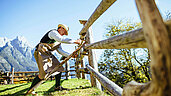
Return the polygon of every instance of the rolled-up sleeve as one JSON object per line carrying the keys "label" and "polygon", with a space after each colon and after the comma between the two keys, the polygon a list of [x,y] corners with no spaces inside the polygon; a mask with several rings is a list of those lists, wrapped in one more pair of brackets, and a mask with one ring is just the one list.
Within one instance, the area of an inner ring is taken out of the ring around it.
{"label": "rolled-up sleeve", "polygon": [[62,49],[61,44],[58,49],[57,47],[57,52],[62,55],[66,57],[67,57],[71,54],[67,52]]}
{"label": "rolled-up sleeve", "polygon": [[52,30],[51,33],[50,31],[48,35],[50,39],[55,39],[53,40],[57,41],[61,43],[74,44],[75,40],[69,39],[71,38],[66,38],[60,35],[56,30]]}

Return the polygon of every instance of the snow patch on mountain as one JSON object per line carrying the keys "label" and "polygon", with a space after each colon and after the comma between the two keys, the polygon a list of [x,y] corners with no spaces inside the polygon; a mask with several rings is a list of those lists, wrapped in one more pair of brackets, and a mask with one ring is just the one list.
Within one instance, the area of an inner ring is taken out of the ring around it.
{"label": "snow patch on mountain", "polygon": [[0,47],[2,47],[6,45],[6,43],[10,41],[11,40],[5,37],[0,37]]}

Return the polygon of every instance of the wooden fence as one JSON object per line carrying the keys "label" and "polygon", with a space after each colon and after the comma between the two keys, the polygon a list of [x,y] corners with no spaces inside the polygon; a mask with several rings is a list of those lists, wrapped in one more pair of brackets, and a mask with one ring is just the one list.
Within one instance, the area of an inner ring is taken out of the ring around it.
{"label": "wooden fence", "polygon": [[[100,89],[101,89],[101,85],[113,95],[118,96],[170,96],[171,88],[171,20],[167,21],[164,23],[162,18],[154,1],[155,0],[135,0],[139,13],[143,26],[143,28],[124,33],[124,34],[116,36],[97,42],[93,43],[92,32],[91,26],[109,7],[117,0],[102,0],[98,7],[95,10],[88,20],[80,20],[80,23],[83,24],[83,27],[79,34],[80,34],[80,38],[86,41],[87,43],[83,48],[82,50],[78,52],[78,57],[76,60],[76,74],[77,78],[81,78],[79,77],[85,78],[85,73],[89,73],[90,71],[91,85]],[[149,82],[145,84],[137,83],[133,81],[127,84],[123,89],[121,88],[117,85],[98,72],[98,68],[96,58],[95,51],[91,49],[117,49],[119,48],[147,48],[150,50],[151,58],[151,62],[150,66],[152,75],[152,81]],[[88,56],[89,65],[85,66],[84,61],[85,63],[84,56]]]}
{"label": "wooden fence", "polygon": [[[38,75],[38,71],[34,71],[18,72],[14,72],[14,67],[12,71],[13,72],[1,72],[0,77],[0,84],[10,84],[25,83],[32,82],[32,80],[36,77],[34,76]],[[69,62],[66,62],[65,65],[65,70],[63,71],[64,75],[63,73],[62,76],[64,79],[70,79],[72,75],[73,76],[79,78],[75,75],[77,74],[75,73],[79,71],[76,71],[77,67],[77,64],[73,65],[74,66],[69,66]],[[50,80],[54,79],[53,75],[50,79],[49,77]]]}
{"label": "wooden fence", "polygon": [[[81,35],[80,38],[85,40],[89,43],[83,49],[88,51],[89,60],[89,64],[87,67],[87,69],[83,68],[79,69],[81,70],[85,69],[86,70],[84,71],[89,70],[91,74],[91,82],[92,86],[97,86],[95,87],[99,88],[97,80],[98,79],[103,87],[109,91],[112,95],[119,96],[170,96],[171,88],[171,20],[164,22],[162,18],[156,5],[154,0],[135,0],[136,4],[143,26],[143,28],[142,28],[128,32],[124,34],[116,36],[97,42],[93,43],[92,40],[91,34],[92,34],[91,26],[105,11],[117,0],[102,0],[102,1],[87,21],[85,20],[80,20],[80,23],[84,25],[82,29],[79,34]],[[133,81],[127,84],[123,89],[118,86],[113,82],[109,80],[98,72],[97,67],[97,63],[95,59],[95,55],[92,49],[117,49],[119,48],[147,48],[150,50],[151,58],[151,62],[150,66],[152,75],[152,80],[149,82],[145,84],[137,83]]]}

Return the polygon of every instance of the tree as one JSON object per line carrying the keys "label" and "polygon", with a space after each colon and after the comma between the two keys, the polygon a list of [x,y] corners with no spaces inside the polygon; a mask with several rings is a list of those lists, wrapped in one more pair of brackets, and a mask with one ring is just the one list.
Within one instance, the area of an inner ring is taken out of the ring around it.
{"label": "tree", "polygon": [[[134,80],[141,83],[146,82],[151,80],[150,69],[149,67],[150,57],[148,49],[142,48],[138,48],[136,49],[106,49],[101,57],[101,59],[99,63],[99,71],[117,84],[122,87],[127,83],[132,80]],[[127,32],[141,27],[141,23],[131,23],[130,20],[126,20],[122,19],[123,20],[119,20],[113,24],[111,24],[105,29],[109,32],[106,35],[107,38]]]}

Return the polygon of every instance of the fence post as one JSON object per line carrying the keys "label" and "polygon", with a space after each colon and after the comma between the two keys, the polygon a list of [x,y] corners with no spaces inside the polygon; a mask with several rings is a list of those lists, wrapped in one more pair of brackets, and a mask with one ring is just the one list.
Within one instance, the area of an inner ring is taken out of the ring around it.
{"label": "fence post", "polygon": [[66,62],[65,64],[66,68],[65,66],[66,71],[65,76],[66,76],[66,80],[71,79],[70,75],[69,77],[70,72],[69,71],[70,69],[69,62]]}
{"label": "fence post", "polygon": [[[75,60],[75,65],[76,73],[76,77],[79,79],[81,77],[79,69],[81,67],[79,66],[80,62],[79,59],[80,61],[79,57],[80,59],[79,53],[81,52],[77,53],[78,56]],[[76,48],[75,47],[75,49],[76,49]]]}
{"label": "fence post", "polygon": [[[84,60],[81,60],[81,68],[85,68],[85,64]],[[82,74],[82,79],[86,79],[86,75],[83,71]]]}
{"label": "fence post", "polygon": [[[85,64],[84,56],[82,55],[84,55],[83,52],[85,46],[83,46],[83,47],[80,51],[80,58],[81,68],[85,68],[86,67]],[[81,78],[83,79],[87,79],[86,76],[86,75],[83,71],[81,74]]]}
{"label": "fence post", "polygon": [[[90,49],[88,52],[88,57],[89,65],[97,71],[98,71],[98,66],[96,58],[96,54],[94,50]],[[95,78],[94,77],[92,74],[90,74],[91,84],[93,87],[96,87],[101,90],[101,85],[97,79]],[[89,44],[93,43],[92,30],[91,25],[87,31],[86,40],[86,42]],[[84,20],[80,20],[80,23],[84,25],[85,27],[85,23],[88,21]]]}
{"label": "fence post", "polygon": [[12,69],[12,77],[11,84],[14,84],[14,66]]}

